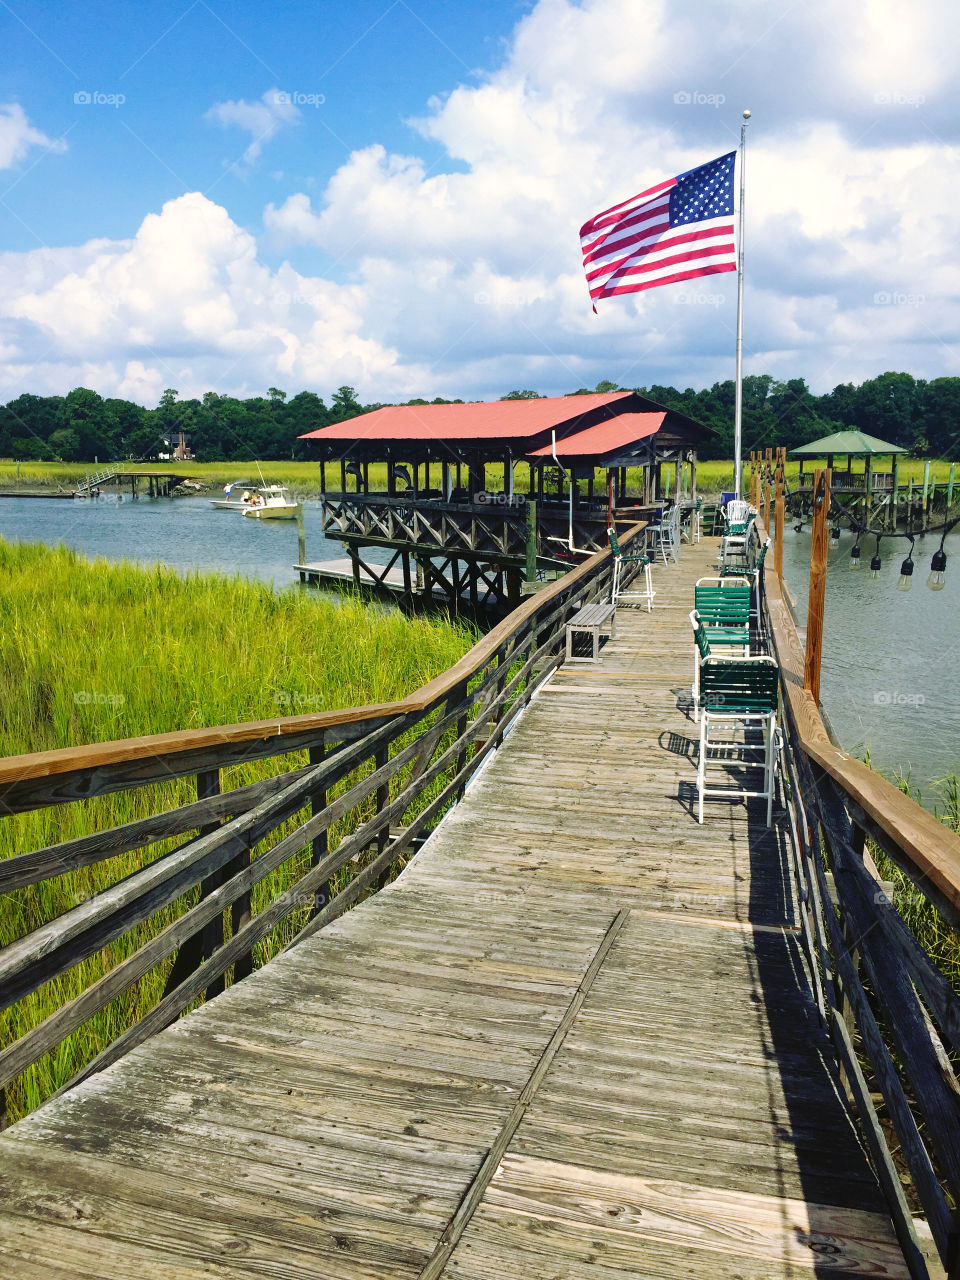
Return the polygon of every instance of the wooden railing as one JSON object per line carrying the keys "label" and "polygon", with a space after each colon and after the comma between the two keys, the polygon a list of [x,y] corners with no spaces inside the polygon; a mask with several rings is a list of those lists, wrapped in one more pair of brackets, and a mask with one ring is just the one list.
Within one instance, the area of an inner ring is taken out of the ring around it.
{"label": "wooden railing", "polygon": [[879,848],[895,863],[946,933],[960,923],[960,838],[908,796],[833,743],[812,693],[804,687],[804,653],[783,585],[774,572],[765,573],[764,618],[781,668],[785,738],[784,783],[797,857],[802,918],[818,1000],[834,1044],[843,1079],[886,1196],[912,1276],[928,1275],[915,1235],[911,1212],[919,1202],[950,1280],[960,1277],[960,1088],[956,1069],[960,1047],[960,996],[896,909],[897,896],[878,871],[870,850]]}
{"label": "wooden railing", "polygon": [[[43,882],[136,850],[141,864],[133,873],[10,942],[0,953],[0,1009],[9,1009],[138,926],[155,923],[146,941],[0,1051],[0,1089],[8,1085],[128,989],[176,955],[160,1000],[64,1083],[66,1088],[111,1063],[169,1023],[204,993],[208,998],[252,971],[254,947],[265,940],[294,942],[319,930],[390,877],[392,863],[420,842],[446,811],[528,701],[563,658],[565,622],[575,609],[611,591],[612,560],[605,550],[526,601],[446,672],[401,702],[56,750],[0,760],[0,812],[10,815],[196,776],[196,799],[184,806],[0,860],[0,895],[26,894]],[[287,772],[221,792],[221,769],[271,757],[287,757]],[[629,544],[645,527],[636,523],[621,536]],[[185,836],[169,850],[154,846]]]}
{"label": "wooden railing", "polygon": [[[406,547],[421,554],[512,559],[519,565],[525,562],[531,526],[525,494],[517,494],[511,502],[504,494],[492,493],[487,502],[446,502],[437,497],[417,496],[389,497],[383,494],[329,493],[322,498],[322,528],[325,536],[371,545]],[[569,542],[570,525],[567,501],[551,500],[536,503],[536,526],[539,530],[539,555],[546,557],[557,555],[558,545]],[[573,540],[575,549],[596,550],[605,546],[608,518],[606,502],[598,499],[591,503],[581,502],[573,508]]]}
{"label": "wooden railing", "polygon": [[484,553],[498,557],[513,557],[520,563],[525,559],[528,533],[528,520],[525,503],[463,504],[423,498],[393,498],[377,494],[328,494],[322,500],[322,526],[325,536],[392,546],[404,544],[418,551],[466,555]]}

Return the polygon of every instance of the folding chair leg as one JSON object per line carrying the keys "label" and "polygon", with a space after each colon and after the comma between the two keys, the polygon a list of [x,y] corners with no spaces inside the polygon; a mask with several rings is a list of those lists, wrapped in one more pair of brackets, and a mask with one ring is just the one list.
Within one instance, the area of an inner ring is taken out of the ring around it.
{"label": "folding chair leg", "polygon": [[700,742],[697,779],[698,799],[698,823],[703,824],[705,777],[706,773],[707,731],[707,721],[705,717],[701,722],[700,729]]}

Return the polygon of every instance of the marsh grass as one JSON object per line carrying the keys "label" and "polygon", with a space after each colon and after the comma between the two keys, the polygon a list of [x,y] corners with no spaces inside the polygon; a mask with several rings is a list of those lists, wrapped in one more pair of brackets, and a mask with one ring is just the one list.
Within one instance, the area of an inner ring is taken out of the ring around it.
{"label": "marsh grass", "polygon": [[[7,755],[182,729],[389,701],[403,697],[457,661],[476,639],[467,629],[370,607],[347,595],[335,601],[294,589],[282,594],[254,581],[89,560],[67,549],[0,541],[0,750]],[[6,857],[174,808],[196,798],[191,778],[0,819],[0,856]],[[159,1000],[172,963],[171,957],[20,1077],[7,1092],[9,1118],[27,1114]],[[0,899],[0,946],[48,922],[189,838],[178,837],[77,870]],[[98,979],[197,901],[195,890],[0,1016],[0,1039],[8,1045]],[[309,845],[253,889],[253,913],[281,893],[291,890],[310,863]],[[223,788],[228,789],[307,763],[305,752],[224,769]],[[306,923],[311,905],[304,904],[255,949],[255,966],[264,963]],[[375,811],[373,797],[330,829],[331,849]],[[297,827],[298,814],[252,851],[256,857]],[[330,791],[337,795],[373,769],[368,763]],[[366,858],[338,872],[333,888],[340,891]],[[422,806],[443,786],[440,780],[418,800]]]}
{"label": "marsh grass", "polygon": [[[926,951],[960,994],[960,935],[909,878],[884,852],[871,841],[871,853],[883,878],[893,884],[893,904]],[[950,830],[960,834],[960,775],[952,774],[934,783],[933,812]],[[909,776],[897,775],[896,782],[902,792],[921,803],[923,799],[920,789],[912,787]]]}

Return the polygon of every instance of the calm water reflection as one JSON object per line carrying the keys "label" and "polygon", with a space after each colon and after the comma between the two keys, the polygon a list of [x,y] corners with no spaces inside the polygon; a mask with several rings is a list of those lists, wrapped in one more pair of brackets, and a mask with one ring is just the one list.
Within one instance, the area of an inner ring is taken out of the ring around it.
{"label": "calm water reflection", "polygon": [[[297,561],[298,542],[296,521],[254,521],[234,512],[216,511],[205,497],[117,502],[109,497],[100,502],[38,499],[0,499],[0,534],[9,540],[40,541],[50,544],[63,543],[90,556],[100,555],[114,559],[124,558],[150,564],[158,560],[178,570],[199,569],[271,581],[279,590],[298,581],[292,567]],[[319,503],[305,502],[306,552],[310,561],[344,557],[342,543],[326,541],[321,532]]]}
{"label": "calm water reflection", "polygon": [[[838,550],[830,551],[827,580],[821,698],[839,744],[858,757],[869,751],[872,765],[892,777],[897,769],[909,774],[913,785],[920,787],[928,807],[934,795],[931,783],[960,768],[960,537],[947,538],[948,567],[943,591],[931,592],[925,586],[932,554],[939,547],[939,536],[917,541],[912,589],[904,594],[897,590],[899,567],[910,545],[902,539],[881,542],[882,571],[875,582],[868,568],[876,540],[864,537],[860,570],[850,571],[851,534],[843,533]],[[788,524],[784,541],[784,573],[802,626],[806,622],[810,548],[809,524],[799,534]]]}
{"label": "calm water reflection", "polygon": [[[960,769],[960,537],[948,539],[949,564],[944,591],[933,593],[924,587],[930,559],[940,540],[929,537],[918,545],[913,588],[905,594],[895,590],[905,547],[902,541],[881,546],[884,564],[880,579],[874,582],[867,566],[873,551],[873,538],[864,539],[863,569],[851,573],[849,554],[853,535],[844,533],[839,550],[831,551],[828,575],[822,693],[824,705],[840,744],[854,755],[869,752],[874,766],[891,775],[898,769],[908,772],[929,803],[932,781]],[[213,570],[272,581],[278,589],[293,584],[297,547],[296,522],[257,522],[211,508],[208,497],[156,501],[87,503],[50,500],[0,499],[0,534],[8,539],[66,544],[88,554],[152,563],[158,559],[177,569]],[[785,537],[784,569],[801,624],[805,626],[810,546],[809,526],[798,534],[789,525]],[[305,503],[306,555],[312,560],[343,558],[342,544],[322,538],[318,502]],[[383,562],[385,554],[370,550],[369,559]]]}

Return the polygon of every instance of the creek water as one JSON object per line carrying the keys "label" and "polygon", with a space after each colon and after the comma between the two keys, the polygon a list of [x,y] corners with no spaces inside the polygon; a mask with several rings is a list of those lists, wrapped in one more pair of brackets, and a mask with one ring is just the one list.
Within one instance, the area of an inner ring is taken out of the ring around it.
{"label": "creek water", "polygon": [[[130,560],[149,565],[159,561],[177,570],[201,570],[261,579],[281,590],[299,580],[292,570],[298,556],[297,524],[292,520],[254,520],[212,507],[210,497],[118,501],[112,494],[99,501],[14,498],[0,498],[0,535],[9,540],[38,541],[51,545],[62,543],[87,555]],[[342,543],[327,540],[322,534],[319,502],[304,502],[305,545],[309,561],[345,558]],[[365,557],[377,561],[376,554]]]}
{"label": "creek water", "polygon": [[[960,536],[947,539],[948,568],[944,590],[934,593],[925,588],[930,558],[940,541],[932,536],[917,544],[912,590],[905,594],[896,589],[906,545],[900,540],[882,543],[883,569],[875,581],[868,568],[874,539],[864,538],[861,570],[850,571],[851,534],[843,533],[839,548],[830,551],[825,612],[821,700],[838,741],[851,754],[870,757],[872,765],[892,777],[897,771],[907,774],[927,805],[936,798],[933,783],[947,774],[960,771]],[[0,499],[0,535],[10,540],[63,543],[86,554],[150,564],[158,560],[176,569],[214,571],[258,578],[283,589],[296,581],[297,531],[295,521],[255,521],[212,508],[208,496],[169,500],[81,502],[28,499]],[[801,627],[806,621],[810,544],[809,525],[798,533],[788,523],[784,543],[784,573]],[[304,503],[307,559],[313,561],[344,558],[343,544],[322,537],[318,501]],[[364,557],[383,564],[388,555],[371,548]]]}
{"label": "creek water", "polygon": [[[820,699],[838,743],[852,755],[869,756],[872,766],[892,778],[897,772],[907,775],[928,808],[939,798],[934,783],[949,773],[960,773],[960,536],[947,538],[948,568],[943,589],[935,593],[926,588],[932,554],[939,547],[940,535],[917,539],[911,590],[899,592],[900,565],[910,545],[903,539],[881,541],[882,569],[875,580],[869,569],[876,539],[865,535],[861,545],[861,568],[852,572],[850,556],[854,535],[843,532],[839,546],[828,554]],[[784,576],[795,603],[798,625],[806,626],[810,557],[810,526],[798,532],[788,523],[784,539]]]}

